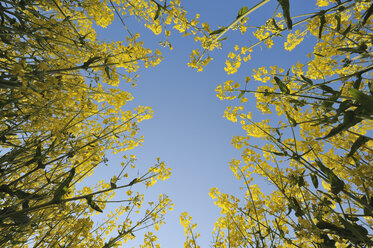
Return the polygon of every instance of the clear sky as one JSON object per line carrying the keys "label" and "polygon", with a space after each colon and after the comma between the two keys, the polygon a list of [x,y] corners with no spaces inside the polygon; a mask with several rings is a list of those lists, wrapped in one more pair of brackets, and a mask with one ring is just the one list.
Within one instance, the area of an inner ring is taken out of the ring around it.
{"label": "clear sky", "polygon": [[[251,61],[243,65],[237,74],[227,76],[223,68],[226,55],[236,43],[249,45],[256,41],[253,37],[229,33],[222,50],[212,53],[214,60],[201,72],[188,68],[187,63],[192,49],[198,47],[191,37],[182,37],[175,32],[170,39],[174,49],[170,51],[158,45],[161,38],[142,28],[141,23],[131,20],[125,20],[132,32],[139,32],[147,47],[161,49],[165,58],[161,64],[154,68],[140,70],[138,86],[129,90],[136,99],[128,107],[140,105],[152,106],[155,117],[142,123],[140,133],[145,139],[143,145],[130,152],[138,157],[137,165],[139,170],[153,165],[158,157],[173,169],[171,179],[159,183],[146,193],[146,197],[153,197],[159,193],[167,194],[173,201],[176,208],[166,216],[166,224],[162,226],[158,236],[162,247],[167,248],[183,247],[184,231],[179,222],[180,212],[187,211],[193,218],[193,222],[198,224],[197,231],[202,235],[198,240],[200,247],[208,247],[212,238],[211,234],[214,222],[219,215],[219,210],[208,195],[210,188],[217,187],[223,192],[238,195],[240,184],[229,169],[228,162],[233,158],[239,158],[240,154],[230,143],[232,136],[243,133],[238,123],[232,123],[222,117],[225,108],[230,102],[218,100],[214,90],[219,83],[232,79],[243,82],[245,77],[251,75],[253,68],[278,64],[286,68],[298,60],[299,52],[305,53],[311,52],[306,45],[300,46],[291,53],[283,51],[283,43],[279,42],[271,50],[256,48]],[[229,25],[243,6],[251,7],[261,1],[237,0],[226,1],[220,0],[185,0],[181,2],[191,18],[200,13],[202,22],[208,22],[212,28],[222,25]],[[249,17],[249,23],[255,24],[262,23],[271,16],[278,3],[274,0]],[[98,33],[103,40],[124,40],[126,35],[124,28],[116,23]],[[306,13],[313,8],[315,1],[292,1],[291,9],[293,13]],[[255,104],[252,98],[247,104],[255,110]],[[110,166],[119,166],[119,162],[113,159]],[[114,174],[109,170],[105,172],[109,176]],[[130,88],[123,83],[123,89]],[[143,241],[139,234],[139,242]],[[136,247],[138,242],[131,244]],[[262,187],[268,186],[265,182]]]}

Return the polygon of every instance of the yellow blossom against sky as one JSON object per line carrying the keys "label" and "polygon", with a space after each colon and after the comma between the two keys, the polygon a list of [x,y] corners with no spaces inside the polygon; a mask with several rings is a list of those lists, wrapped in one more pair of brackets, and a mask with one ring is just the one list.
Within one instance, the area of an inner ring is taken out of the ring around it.
{"label": "yellow blossom against sky", "polygon": [[0,229],[0,245],[19,247],[69,246],[80,247],[218,247],[340,247],[371,245],[372,201],[371,137],[373,96],[371,84],[372,4],[368,1],[346,0],[294,1],[283,0],[233,1],[164,1],[148,0],[68,1],[40,1],[35,7],[26,1],[2,2],[0,15],[2,23],[0,64],[2,72],[0,76],[1,106],[0,143],[3,148],[0,159]]}

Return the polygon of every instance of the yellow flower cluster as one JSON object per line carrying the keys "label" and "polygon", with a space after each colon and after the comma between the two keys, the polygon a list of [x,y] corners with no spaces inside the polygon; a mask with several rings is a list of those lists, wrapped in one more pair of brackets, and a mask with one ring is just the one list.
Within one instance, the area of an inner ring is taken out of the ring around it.
{"label": "yellow flower cluster", "polygon": [[307,30],[305,30],[302,32],[299,31],[301,30],[297,30],[293,33],[289,33],[287,37],[287,41],[284,44],[285,49],[289,51],[291,51],[303,41],[305,36],[306,36],[307,32]]}
{"label": "yellow flower cluster", "polygon": [[[26,228],[17,226],[11,218],[6,217],[5,224],[13,225],[15,229],[11,239],[1,244],[6,246],[21,247],[30,239],[41,247],[53,246],[57,242],[74,247],[103,247],[119,245],[134,238],[132,231],[140,229],[145,225],[153,225],[156,230],[163,222],[163,215],[173,207],[170,201],[166,196],[160,196],[159,201],[142,212],[149,214],[137,223],[131,220],[133,215],[139,214],[143,204],[143,195],[135,191],[134,186],[142,182],[151,187],[157,180],[166,180],[170,175],[170,169],[161,161],[140,176],[128,182],[129,171],[134,168],[135,158],[131,156],[122,163],[123,171],[111,178],[110,183],[101,180],[97,185],[80,189],[78,185],[102,165],[108,165],[107,153],[121,153],[139,146],[144,138],[138,135],[140,122],[151,118],[153,113],[150,107],[140,106],[133,109],[125,109],[125,105],[134,98],[119,81],[123,79],[134,86],[139,68],[158,65],[163,58],[160,51],[146,48],[138,33],[134,33],[123,23],[127,35],[122,41],[108,42],[98,41],[94,26],[109,27],[117,13],[123,18],[138,18],[157,35],[164,31],[166,42],[171,33],[169,25],[185,34],[192,27],[198,25],[198,16],[189,21],[178,0],[167,2],[167,6],[162,8],[153,1],[140,0],[86,1],[41,1],[34,5],[26,4],[21,9],[16,1],[7,3],[9,13],[15,11],[18,19],[14,22],[6,18],[2,24],[9,32],[9,40],[0,40],[0,48],[8,54],[0,58],[4,73],[14,76],[15,80],[9,87],[1,87],[1,103],[5,102],[0,128],[2,134],[1,146],[10,152],[5,158],[13,157],[13,161],[7,159],[7,168],[15,168],[0,181],[0,185],[16,185],[13,189],[40,195],[25,201],[12,195],[7,196],[0,208],[13,207],[16,211],[26,209],[24,219],[31,219]],[[109,214],[103,223],[95,223],[90,217],[105,210],[106,204],[112,201],[127,203]],[[149,247],[157,238],[150,232],[145,238],[145,245]],[[113,191],[125,188],[124,199],[114,195]],[[1,226],[1,233],[9,233],[9,228]],[[124,213],[128,216],[124,219],[118,218]]]}
{"label": "yellow flower cluster", "polygon": [[229,80],[219,85],[215,90],[217,93],[217,97],[221,99],[221,100],[225,99],[226,100],[232,100],[236,98],[237,97],[233,94],[235,90],[237,90],[240,86],[241,85],[232,80]]}
{"label": "yellow flower cluster", "polygon": [[[265,247],[269,244],[278,247],[306,247],[321,246],[330,240],[338,247],[349,247],[348,241],[336,233],[332,235],[321,226],[327,225],[342,229],[352,225],[365,233],[366,226],[371,225],[372,219],[367,212],[369,198],[373,191],[372,171],[370,165],[373,159],[370,136],[373,124],[370,114],[361,109],[365,98],[368,102],[371,96],[371,56],[368,55],[372,45],[369,32],[373,25],[372,17],[367,18],[363,28],[362,20],[371,6],[370,2],[357,2],[346,8],[335,8],[333,4],[341,4],[337,1],[317,0],[317,7],[330,7],[327,12],[309,16],[302,22],[296,23],[284,42],[284,50],[291,51],[310,35],[318,39],[307,62],[297,62],[287,71],[276,66],[256,68],[250,77],[266,85],[259,85],[241,85],[230,79],[216,88],[217,97],[222,100],[233,100],[254,93],[257,110],[266,116],[252,110],[251,101],[232,101],[224,113],[224,117],[233,122],[239,122],[246,134],[232,138],[233,147],[241,150],[241,159],[232,159],[229,165],[236,178],[243,183],[244,196],[239,199],[232,195],[222,193],[216,188],[211,189],[210,196],[221,210],[221,215],[214,225],[214,247]],[[267,46],[272,47],[272,37],[280,35],[284,28],[284,20],[270,19],[265,26],[258,27],[253,35],[260,40],[259,45],[268,40]],[[235,73],[242,63],[242,54],[238,45],[228,55],[225,70],[229,75]],[[260,190],[258,177],[274,186],[265,192]],[[230,29],[247,30],[238,24]],[[243,110],[248,107],[253,111],[248,114]],[[372,237],[363,235],[365,242]],[[365,209],[365,216],[358,216]],[[359,93],[350,90],[355,88]]]}
{"label": "yellow flower cluster", "polygon": [[171,175],[171,168],[166,167],[165,163],[160,161],[158,157],[157,160],[157,164],[153,167],[149,168],[148,174],[149,173],[152,175],[149,182],[148,180],[146,183],[146,186],[149,187],[153,186],[157,181],[158,180],[164,180],[168,179]]}

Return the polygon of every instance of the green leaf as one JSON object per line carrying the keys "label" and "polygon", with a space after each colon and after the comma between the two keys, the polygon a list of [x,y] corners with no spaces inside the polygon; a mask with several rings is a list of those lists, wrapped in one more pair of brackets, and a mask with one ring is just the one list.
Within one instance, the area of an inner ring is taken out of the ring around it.
{"label": "green leaf", "polygon": [[361,51],[357,48],[350,48],[346,47],[348,48],[339,48],[336,50],[340,51],[352,53],[361,53]]}
{"label": "green leaf", "polygon": [[304,213],[295,197],[290,197],[289,200],[290,200],[290,204],[293,210],[294,209],[295,211],[295,215],[296,217],[300,217],[305,214]]}
{"label": "green leaf", "polygon": [[341,180],[333,173],[334,174],[329,174],[329,181],[331,185],[331,192],[335,195],[336,195],[341,191],[344,189],[345,183]]}
{"label": "green leaf", "polygon": [[344,36],[348,35],[346,34],[350,32],[351,28],[351,23],[342,34]]}
{"label": "green leaf", "polygon": [[52,201],[60,201],[63,195],[67,193],[69,185],[71,182],[75,174],[75,168],[72,168],[69,173],[68,177],[63,181],[62,182],[57,189],[54,194],[54,196]]}
{"label": "green leaf", "polygon": [[324,55],[317,53],[312,53],[315,55],[321,57],[326,57]]}
{"label": "green leaf", "polygon": [[19,226],[24,226],[28,225],[31,221],[31,218],[27,215],[23,213],[17,213],[13,214],[10,218],[14,221],[14,223]]}
{"label": "green leaf", "polygon": [[303,75],[300,75],[303,80],[310,85],[313,85],[313,81],[312,80],[308,78]]}
{"label": "green leaf", "polygon": [[272,153],[278,156],[286,156],[289,154],[286,152],[276,152],[272,151],[271,153]]}
{"label": "green leaf", "polygon": [[210,36],[219,34],[223,32],[223,31],[227,28],[223,26],[223,27],[214,31],[213,31],[209,34]]}
{"label": "green leaf", "polygon": [[320,160],[316,160],[316,162],[319,168],[324,174],[328,176],[330,173],[333,173],[330,169],[323,164]]}
{"label": "green leaf", "polygon": [[88,69],[90,65],[96,62],[102,58],[100,56],[96,56],[94,57],[93,57],[89,59],[85,62],[83,64],[81,67],[85,69]]}
{"label": "green leaf", "polygon": [[344,112],[344,122],[335,127],[331,129],[331,131],[325,136],[321,138],[317,138],[317,140],[322,139],[326,139],[334,136],[344,131],[362,121],[361,120],[361,119],[356,117],[355,114],[355,112],[351,110],[349,110]]}
{"label": "green leaf", "polygon": [[290,203],[288,206],[288,213],[286,213],[287,216],[291,213],[293,209]]}
{"label": "green leaf", "polygon": [[317,189],[319,184],[318,182],[318,178],[316,174],[315,173],[311,173],[310,176],[311,176],[311,180],[315,188]]}
{"label": "green leaf", "polygon": [[88,196],[84,198],[86,199],[89,206],[93,209],[97,211],[102,213],[104,211],[97,205],[98,204],[94,202],[92,198],[92,195]]}
{"label": "green leaf", "polygon": [[362,135],[357,138],[357,139],[353,144],[350,151],[347,156],[349,156],[347,157],[353,156],[354,153],[363,145],[371,139]]}
{"label": "green leaf", "polygon": [[237,16],[236,19],[238,19],[242,16],[248,12],[248,7],[244,6],[245,7],[242,7],[239,11]]}
{"label": "green leaf", "polygon": [[351,96],[358,102],[359,102],[366,112],[368,114],[373,114],[373,96],[370,96],[356,89],[352,88],[350,91]]}
{"label": "green leaf", "polygon": [[276,76],[274,78],[276,83],[279,87],[281,91],[282,92],[286,94],[290,94],[290,91],[286,85]]}
{"label": "green leaf", "polygon": [[325,136],[321,138],[317,138],[317,140],[320,139],[326,139],[334,136],[340,133],[345,130],[346,130],[346,125],[345,125],[342,123],[337,126],[332,128],[330,132]]}
{"label": "green leaf", "polygon": [[366,207],[364,207],[363,210],[363,212],[365,216],[369,216],[373,217],[373,212],[369,209]]}
{"label": "green leaf", "polygon": [[35,152],[35,156],[36,158],[40,158],[42,155],[41,148],[41,144],[39,143]]}
{"label": "green leaf", "polygon": [[292,22],[290,12],[290,7],[289,0],[278,0],[278,1],[280,4],[283,11],[283,15],[288,29],[291,30],[292,30]]}
{"label": "green leaf", "polygon": [[277,24],[275,19],[273,18],[271,19],[274,26],[276,30],[281,31],[285,30],[281,28],[277,25]]}
{"label": "green leaf", "polygon": [[104,69],[106,74],[109,80],[110,79],[111,79],[110,73],[110,69],[108,65],[107,65],[109,57],[108,59],[108,57],[104,59],[106,60],[104,62],[105,66]]}
{"label": "green leaf", "polygon": [[323,10],[319,12],[320,24],[318,36],[319,39],[321,39],[322,34],[325,23],[326,25],[325,10]]}
{"label": "green leaf", "polygon": [[327,229],[335,231],[339,231],[340,229],[341,228],[332,223],[327,222],[323,220],[320,220],[316,225],[316,227],[323,230],[323,229]]}
{"label": "green leaf", "polygon": [[45,163],[44,165],[43,160],[42,153],[41,144],[39,143],[36,150],[34,159],[37,161],[38,167],[40,169],[44,169],[45,167]]}
{"label": "green leaf", "polygon": [[346,100],[344,101],[340,104],[336,114],[337,116],[342,113],[346,111],[350,106],[352,106],[353,103],[352,100]]}
{"label": "green leaf", "polygon": [[245,93],[245,91],[241,91],[237,98],[240,99]]}
{"label": "green leaf", "polygon": [[357,77],[357,78],[353,85],[353,88],[358,89],[359,89],[361,84],[362,78],[361,74],[360,73]]}
{"label": "green leaf", "polygon": [[226,40],[228,37],[224,37],[219,39],[218,38],[218,42]]}
{"label": "green leaf", "polygon": [[323,239],[323,243],[319,244],[322,245],[319,247],[326,248],[336,248],[335,243],[337,242],[335,241],[331,239],[330,239],[328,235],[324,233],[323,233],[319,236]]}
{"label": "green leaf", "polygon": [[132,180],[128,185],[130,186],[138,182],[138,178],[136,178]]}
{"label": "green leaf", "polygon": [[107,76],[110,81],[111,79],[110,70],[109,66],[105,66],[105,68],[104,69]]}
{"label": "green leaf", "polygon": [[365,195],[363,195],[360,200],[364,204],[361,204],[363,208],[363,212],[365,216],[372,216],[373,218],[373,214],[372,212],[367,206],[367,205],[371,207],[373,207],[373,197],[371,197],[369,203],[368,202],[368,197]]}
{"label": "green leaf", "polygon": [[373,3],[364,14],[363,16],[365,17],[363,19],[361,25],[364,26],[366,22],[373,13]]}
{"label": "green leaf", "polygon": [[304,100],[290,99],[289,102],[295,105],[293,106],[296,107],[302,107],[306,105],[308,103],[303,99]]}
{"label": "green leaf", "polygon": [[161,9],[158,4],[157,6],[157,10],[153,19],[154,21],[158,19],[159,15],[160,15]]}
{"label": "green leaf", "polygon": [[289,175],[291,176],[288,176],[289,183],[291,186],[295,186],[297,183],[297,177],[293,175]]}
{"label": "green leaf", "polygon": [[339,13],[335,15],[335,19],[337,20],[337,24],[336,31],[339,32],[340,31],[341,23],[341,16]]}
{"label": "green leaf", "polygon": [[297,180],[297,184],[299,187],[303,187],[305,184],[305,183],[304,179],[302,175],[298,176]]}
{"label": "green leaf", "polygon": [[328,178],[328,180],[331,186],[331,192],[335,195],[336,195],[341,191],[343,190],[345,185],[344,182],[337,177],[332,170],[325,166],[321,161],[317,160],[316,161],[316,162],[320,169]]}
{"label": "green leaf", "polygon": [[348,220],[353,221],[351,222],[355,222],[359,221],[359,218],[353,215],[345,214],[342,215]]}
{"label": "green leaf", "polygon": [[333,89],[329,87],[333,93],[331,94],[334,94],[323,101],[321,106],[327,109],[330,109],[336,102],[340,96],[342,92],[343,91],[338,92],[333,90]]}
{"label": "green leaf", "polygon": [[39,200],[44,196],[34,193],[30,193],[20,190],[16,190],[12,192],[8,192],[8,194],[10,193],[11,195],[15,195],[20,199],[33,199],[37,200],[38,198]]}
{"label": "green leaf", "polygon": [[350,232],[357,238],[361,241],[365,241],[370,240],[367,236],[368,235],[368,231],[362,226],[359,225],[355,223],[351,223],[342,218],[340,218],[341,221],[346,230]]}
{"label": "green leaf", "polygon": [[333,94],[333,95],[338,93],[338,91],[332,90],[334,89],[326,85],[322,84],[318,86],[323,90],[323,91],[328,93]]}
{"label": "green leaf", "polygon": [[24,200],[22,203],[22,208],[23,210],[29,208],[29,200]]}

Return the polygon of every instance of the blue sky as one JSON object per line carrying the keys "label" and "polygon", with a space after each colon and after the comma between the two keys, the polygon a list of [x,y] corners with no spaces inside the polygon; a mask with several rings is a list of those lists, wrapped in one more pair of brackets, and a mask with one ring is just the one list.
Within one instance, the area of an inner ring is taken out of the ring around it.
{"label": "blue sky", "polygon": [[[219,215],[219,210],[208,195],[210,188],[217,187],[223,192],[238,195],[240,184],[229,169],[228,162],[233,158],[239,158],[240,154],[230,143],[232,136],[243,134],[239,124],[227,121],[222,117],[225,108],[230,102],[218,100],[214,91],[219,83],[232,79],[243,82],[245,77],[251,74],[253,68],[278,64],[286,68],[297,61],[300,53],[311,52],[307,44],[299,47],[291,53],[283,51],[283,43],[279,42],[271,50],[256,48],[252,60],[242,66],[238,73],[228,76],[223,69],[226,55],[237,42],[248,45],[256,41],[253,37],[229,33],[223,49],[213,53],[214,60],[201,72],[188,68],[187,63],[192,49],[198,47],[191,37],[183,37],[175,32],[170,39],[174,49],[170,51],[159,46],[157,41],[162,41],[161,37],[155,36],[141,27],[141,23],[127,19],[130,31],[139,32],[147,47],[161,49],[165,58],[161,64],[154,68],[141,69],[138,84],[135,88],[129,90],[136,99],[127,107],[141,105],[152,106],[155,117],[142,123],[140,133],[145,139],[143,145],[130,152],[138,157],[137,169],[147,168],[155,163],[157,156],[173,169],[171,179],[159,183],[146,193],[146,197],[153,197],[159,193],[164,193],[172,199],[176,208],[166,216],[166,224],[162,226],[158,236],[162,247],[166,248],[183,247],[184,231],[179,222],[180,212],[187,211],[193,218],[193,222],[198,224],[197,230],[201,235],[198,242],[201,247],[209,247],[214,222]],[[186,0],[181,3],[188,12],[189,17],[194,17],[196,13],[200,13],[202,22],[208,22],[213,29],[219,25],[228,25],[233,21],[242,6],[252,7],[259,1],[237,0],[228,1],[216,0]],[[103,40],[125,40],[126,32],[121,25],[116,23],[98,33]],[[248,21],[254,25],[263,22],[270,16],[277,5],[277,1],[272,1],[251,15]],[[314,1],[291,1],[291,12],[305,13],[314,5]],[[255,102],[251,98],[247,106],[255,111]],[[262,187],[267,187],[267,183],[261,182]],[[116,167],[114,158],[111,167]],[[109,170],[107,176],[114,174]],[[124,84],[123,89],[130,88]],[[131,244],[136,247],[138,242]],[[249,84],[256,84],[253,80]]]}

